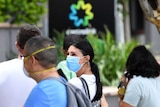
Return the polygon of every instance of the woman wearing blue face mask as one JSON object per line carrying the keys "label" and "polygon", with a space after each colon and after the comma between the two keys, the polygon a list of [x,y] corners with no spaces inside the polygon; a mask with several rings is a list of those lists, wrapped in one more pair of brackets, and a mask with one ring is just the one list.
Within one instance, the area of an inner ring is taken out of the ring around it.
{"label": "woman wearing blue face mask", "polygon": [[[72,71],[76,73],[77,77],[74,78],[68,81],[80,89],[86,94],[85,90],[81,81],[79,77],[83,78],[86,82],[88,87],[90,99],[92,102],[99,101],[102,97],[102,84],[100,80],[99,70],[96,64],[92,61],[94,57],[94,52],[92,47],[90,43],[86,40],[83,40],[76,43],[74,43],[69,47],[68,51],[68,55],[66,59],[66,61],[68,68]],[[102,107],[108,107],[108,104],[104,104],[106,105]],[[105,99],[103,96],[103,100]]]}

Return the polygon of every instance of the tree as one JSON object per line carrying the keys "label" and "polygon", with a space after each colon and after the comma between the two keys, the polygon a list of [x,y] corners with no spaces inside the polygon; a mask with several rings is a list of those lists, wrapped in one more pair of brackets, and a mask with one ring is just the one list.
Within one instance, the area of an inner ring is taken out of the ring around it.
{"label": "tree", "polygon": [[9,44],[9,50],[8,55],[6,52],[6,56],[8,60],[9,59],[13,58],[17,56],[18,55],[14,53],[12,49],[12,43],[11,45],[12,37],[12,28],[14,24],[18,25],[22,25],[26,23],[35,24],[39,24],[42,16],[46,11],[47,10],[46,6],[47,0],[0,0],[0,23],[6,23],[3,25],[8,25],[9,29],[5,29],[8,30],[6,35],[10,36],[8,41],[10,41]]}
{"label": "tree", "polygon": [[0,22],[6,22],[12,24],[16,24],[31,23],[35,23],[39,22],[39,19],[40,21],[42,15],[46,12],[46,4],[47,0],[0,0]]}

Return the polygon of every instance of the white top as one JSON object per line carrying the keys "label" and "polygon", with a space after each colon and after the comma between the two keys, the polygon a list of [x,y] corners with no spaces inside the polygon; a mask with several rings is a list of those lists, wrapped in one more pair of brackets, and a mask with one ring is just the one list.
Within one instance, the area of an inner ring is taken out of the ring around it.
{"label": "white top", "polygon": [[125,95],[123,101],[135,107],[160,107],[160,77],[154,78],[146,78],[139,76],[137,77],[133,77],[135,78],[131,79],[127,87]]}
{"label": "white top", "polygon": [[19,59],[11,59],[13,60],[5,61],[0,63],[0,107],[22,107],[24,104],[28,96],[32,89],[36,84],[36,82],[32,79],[26,76],[25,75],[23,71],[23,60]]}
{"label": "white top", "polygon": [[[87,83],[89,90],[91,101],[93,99],[96,93],[96,81],[95,83],[96,79],[95,77],[92,73],[92,75],[88,75],[84,74],[80,76],[83,77]],[[70,83],[77,87],[81,90],[82,90],[82,91],[85,95],[85,89],[84,91],[83,85],[80,79],[76,77],[68,81],[70,82]]]}

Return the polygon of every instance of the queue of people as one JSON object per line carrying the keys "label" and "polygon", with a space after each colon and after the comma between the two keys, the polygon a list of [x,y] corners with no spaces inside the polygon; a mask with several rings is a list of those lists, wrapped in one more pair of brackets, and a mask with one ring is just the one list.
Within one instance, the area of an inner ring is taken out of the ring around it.
{"label": "queue of people", "polygon": [[[49,78],[54,77],[61,81],[70,83],[82,91],[86,96],[92,103],[94,107],[109,107],[108,103],[102,92],[102,84],[100,78],[99,70],[97,64],[93,62],[94,56],[94,51],[89,41],[83,37],[79,35],[68,35],[64,37],[62,50],[66,58],[67,59],[57,64],[57,58],[56,45],[53,40],[49,38],[42,35],[38,27],[34,25],[27,24],[22,26],[17,33],[17,40],[16,45],[18,52],[18,58],[6,61],[0,63],[0,103],[0,107],[68,107],[68,103],[66,86],[60,82]],[[160,89],[160,66],[152,54],[144,46],[140,45],[135,47],[128,57],[126,64],[126,71],[125,78],[123,78],[123,83],[125,90],[123,95],[119,95],[120,103],[120,107],[159,107],[160,103],[159,101],[160,95],[159,91]],[[81,79],[84,80],[88,88],[87,93],[84,87]]]}

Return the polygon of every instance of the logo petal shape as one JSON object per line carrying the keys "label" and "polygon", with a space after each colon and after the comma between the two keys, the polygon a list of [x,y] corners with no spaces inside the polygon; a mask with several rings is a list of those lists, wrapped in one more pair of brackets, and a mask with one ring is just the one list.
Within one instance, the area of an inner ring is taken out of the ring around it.
{"label": "logo petal shape", "polygon": [[[92,7],[93,6],[89,3],[85,4],[83,0],[80,0],[76,3],[78,4],[72,4],[70,7],[71,13],[69,15],[69,19],[73,21],[75,26],[78,27],[82,25],[84,26],[88,26],[89,22],[90,19],[91,21],[94,17],[94,15],[92,11],[91,13]],[[81,9],[85,11],[85,16],[83,18],[79,18],[77,15],[77,11]]]}

